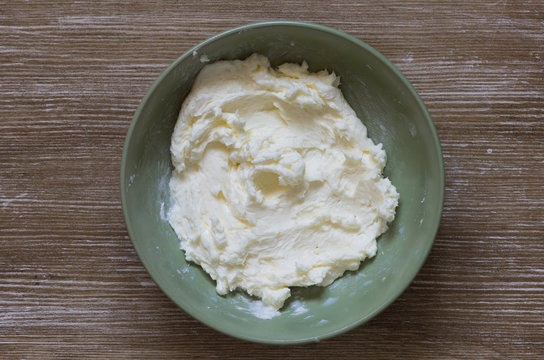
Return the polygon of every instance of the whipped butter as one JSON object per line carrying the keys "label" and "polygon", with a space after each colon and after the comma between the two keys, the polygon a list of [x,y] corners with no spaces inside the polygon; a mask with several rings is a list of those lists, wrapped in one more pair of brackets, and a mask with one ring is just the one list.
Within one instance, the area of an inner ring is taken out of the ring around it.
{"label": "whipped butter", "polygon": [[290,295],[291,286],[329,285],[347,270],[356,270],[364,259],[376,255],[376,238],[387,229],[387,223],[393,220],[398,200],[398,193],[390,181],[382,176],[387,156],[381,146],[368,138],[366,129],[339,91],[339,78],[325,71],[310,73],[306,64],[284,64],[273,70],[266,57],[255,54],[245,60],[219,61],[203,67],[184,102],[172,137],[171,153],[174,170],[170,183],[173,205],[168,215],[169,221],[179,238],[187,260],[197,263],[216,281],[218,294],[224,294],[239,288],[259,298],[268,306],[278,310]]}

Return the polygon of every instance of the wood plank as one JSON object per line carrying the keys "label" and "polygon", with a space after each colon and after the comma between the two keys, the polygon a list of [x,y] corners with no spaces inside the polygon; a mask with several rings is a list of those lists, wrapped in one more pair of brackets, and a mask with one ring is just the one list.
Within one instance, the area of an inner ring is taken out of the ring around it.
{"label": "wood plank", "polygon": [[[297,1],[222,2],[218,1],[5,1],[0,2],[0,351],[3,358],[250,358],[361,358],[388,359],[396,356],[408,359],[464,358],[544,358],[544,2],[536,0],[519,3],[508,1],[316,1],[303,5]],[[120,204],[119,187],[120,158],[125,135],[136,106],[156,77],[184,51],[214,34],[245,23],[273,19],[311,21],[337,28],[368,42],[398,66],[422,96],[435,122],[443,146],[446,176],[445,210],[434,248],[416,280],[396,302],[369,323],[333,339],[302,346],[281,347],[254,344],[230,338],[206,327],[177,308],[154,284],[137,257],[126,232]]]}

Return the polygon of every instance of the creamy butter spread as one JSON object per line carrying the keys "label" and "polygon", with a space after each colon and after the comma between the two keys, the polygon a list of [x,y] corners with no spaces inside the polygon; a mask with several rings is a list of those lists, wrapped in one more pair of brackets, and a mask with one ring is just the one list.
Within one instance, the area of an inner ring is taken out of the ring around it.
{"label": "creamy butter spread", "polygon": [[393,220],[398,200],[396,189],[382,173],[387,158],[384,150],[367,137],[367,130],[338,89],[339,79],[326,71],[310,73],[306,64],[284,64],[275,69],[271,68],[267,58],[254,54],[245,60],[218,61],[203,68],[184,102],[172,137],[171,152],[174,171],[169,185],[174,203],[169,215],[169,221],[180,239],[187,260],[197,263],[216,281],[218,294],[225,294],[238,287],[259,298],[268,306],[279,309],[290,295],[290,286],[329,285],[347,270],[356,270],[362,260],[376,255],[376,238],[387,229],[387,223]]}

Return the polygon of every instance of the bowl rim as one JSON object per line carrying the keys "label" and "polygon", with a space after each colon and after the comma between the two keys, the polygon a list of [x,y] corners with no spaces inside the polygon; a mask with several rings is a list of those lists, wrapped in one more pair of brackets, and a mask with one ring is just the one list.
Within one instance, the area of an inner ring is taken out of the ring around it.
{"label": "bowl rim", "polygon": [[[391,304],[408,288],[423,266],[432,248],[438,231],[443,211],[445,186],[444,165],[443,155],[438,135],[434,124],[426,106],[413,86],[405,77],[396,66],[391,63],[388,59],[372,47],[359,39],[342,31],[326,26],[309,22],[277,20],[250,23],[223,31],[203,41],[187,50],[165,69],[152,84],[140,102],[131,120],[126,136],[122,153],[120,179],[121,200],[124,218],[129,237],[138,256],[145,269],[157,285],[179,308],[207,326],[224,334],[240,339],[257,343],[282,345],[315,342],[339,335],[367,322],[383,311]],[[127,186],[126,175],[126,166],[129,148],[134,130],[145,105],[161,83],[179,63],[205,45],[232,34],[253,29],[277,26],[284,26],[301,27],[328,33],[346,40],[368,51],[377,58],[397,76],[415,98],[431,132],[433,139],[434,149],[438,155],[439,163],[439,214],[438,221],[433,226],[431,233],[433,234],[429,244],[425,249],[418,261],[415,272],[409,276],[409,281],[396,289],[390,297],[370,313],[330,332],[314,337],[302,337],[294,339],[269,339],[261,337],[254,337],[231,332],[224,329],[218,324],[203,320],[196,311],[172,298],[169,294],[154,278],[151,270],[145,262],[142,254],[134,240],[131,222],[128,212],[126,193]]]}

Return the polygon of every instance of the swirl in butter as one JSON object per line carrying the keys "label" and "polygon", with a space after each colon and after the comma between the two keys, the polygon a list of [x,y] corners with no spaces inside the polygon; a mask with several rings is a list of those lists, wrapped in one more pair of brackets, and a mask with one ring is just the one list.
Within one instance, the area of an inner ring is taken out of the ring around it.
{"label": "swirl in butter", "polygon": [[386,159],[385,151],[368,138],[366,128],[346,101],[338,87],[339,78],[325,71],[310,73],[306,62],[301,65],[286,63],[273,70],[265,56],[255,54],[244,60],[219,61],[204,67],[197,77],[193,87],[183,104],[172,138],[171,153],[174,170],[170,183],[173,205],[168,216],[170,223],[180,239],[187,260],[197,263],[216,281],[218,294],[225,294],[238,288],[262,299],[265,304],[275,309],[281,308],[288,297],[292,286],[329,285],[347,270],[356,270],[364,259],[376,255],[376,238],[387,229],[387,223],[394,219],[398,198],[397,190],[382,174]]}

